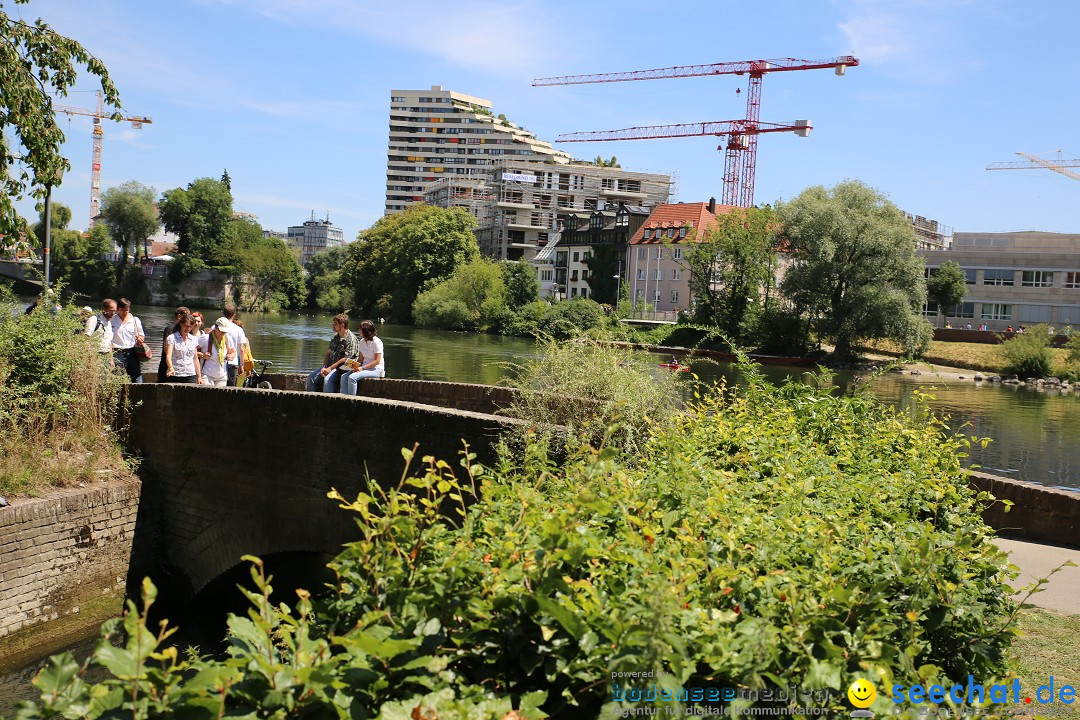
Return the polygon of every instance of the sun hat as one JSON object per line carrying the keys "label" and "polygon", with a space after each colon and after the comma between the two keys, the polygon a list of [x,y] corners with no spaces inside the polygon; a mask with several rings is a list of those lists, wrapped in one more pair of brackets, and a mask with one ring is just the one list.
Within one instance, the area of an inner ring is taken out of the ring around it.
{"label": "sun hat", "polygon": [[93,309],[89,306],[83,306],[80,310],[80,314],[87,316],[93,315],[94,313]]}
{"label": "sun hat", "polygon": [[233,325],[226,317],[220,317],[214,321],[213,326],[214,327],[223,332],[228,332],[232,329]]}

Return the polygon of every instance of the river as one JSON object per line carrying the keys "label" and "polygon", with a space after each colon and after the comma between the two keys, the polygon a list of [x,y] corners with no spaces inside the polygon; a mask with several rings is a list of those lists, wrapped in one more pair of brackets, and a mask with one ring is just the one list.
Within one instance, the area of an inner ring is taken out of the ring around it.
{"label": "river", "polygon": [[[911,408],[917,390],[931,393],[930,407],[954,429],[993,440],[987,448],[973,447],[966,462],[993,473],[1055,487],[1080,490],[1080,398],[1076,394],[975,382],[971,380],[928,383],[926,374],[914,377],[906,373],[887,373],[873,382],[873,393],[881,400],[898,407]],[[534,342],[521,338],[427,330],[407,326],[381,325],[378,332],[386,347],[387,377],[496,384],[506,378],[515,363],[537,355]],[[257,358],[271,360],[278,372],[304,372],[319,366],[331,334],[329,313],[241,314]],[[149,337],[158,338],[172,314],[164,307],[133,308],[143,320]],[[693,362],[693,370],[708,383],[724,377],[737,383],[737,375],[729,364]],[[803,373],[803,369],[767,367],[766,374],[775,381]],[[845,385],[851,376],[840,372],[836,381]],[[147,363],[147,370],[156,371],[157,358]],[[203,310],[208,324],[217,315]]]}

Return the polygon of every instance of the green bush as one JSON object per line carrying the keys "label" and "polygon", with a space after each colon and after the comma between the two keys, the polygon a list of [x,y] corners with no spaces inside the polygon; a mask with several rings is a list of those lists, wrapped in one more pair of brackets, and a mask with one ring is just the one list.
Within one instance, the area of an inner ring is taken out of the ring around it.
{"label": "green bush", "polygon": [[585,331],[603,324],[604,315],[600,305],[591,299],[578,299],[558,302],[552,305],[539,322],[538,331],[542,334],[558,339],[569,339],[581,336]]}
{"label": "green bush", "polygon": [[[303,591],[295,610],[272,606],[259,561],[253,561],[250,612],[229,619],[229,656],[222,661],[183,655],[162,646],[168,631],[150,631],[133,607],[125,616],[126,645],[112,646],[122,627],[114,622],[88,664],[107,668],[112,677],[96,685],[87,684],[70,654],[54,658],[39,680],[44,706],[20,712],[21,720],[96,716],[163,717],[499,718],[520,717],[592,718],[616,716],[611,672],[667,671],[659,687],[695,686],[830,690],[832,713],[849,712],[843,692],[855,678],[868,677],[879,687],[964,683],[970,674],[986,685],[1003,676],[1016,621],[1007,560],[979,515],[986,498],[971,491],[958,459],[965,445],[931,417],[894,412],[865,397],[842,397],[805,385],[770,386],[752,365],[743,365],[744,386],[704,397],[671,425],[658,427],[635,463],[614,447],[583,446],[557,467],[535,443],[489,470],[467,465],[458,472],[430,457],[389,490],[372,484],[353,501],[332,493],[356,519],[360,534],[330,564],[338,577],[327,598],[313,607]],[[875,712],[891,713],[889,693],[879,692]]]}
{"label": "green bush", "polygon": [[1011,339],[1005,341],[998,346],[998,352],[1003,364],[1002,375],[1016,375],[1021,378],[1045,378],[1051,376],[1053,363],[1053,354],[1050,347],[1050,338],[1047,325],[1037,325],[1022,333],[1015,334]]}
{"label": "green bush", "polygon": [[192,254],[181,254],[168,263],[168,279],[174,286],[178,286],[183,280],[192,275],[209,267],[206,262]]}

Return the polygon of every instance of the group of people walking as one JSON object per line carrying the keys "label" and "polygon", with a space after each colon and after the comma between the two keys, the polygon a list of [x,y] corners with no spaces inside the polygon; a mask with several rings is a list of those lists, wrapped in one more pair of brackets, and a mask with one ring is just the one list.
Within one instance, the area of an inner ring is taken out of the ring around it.
{"label": "group of people walking", "polygon": [[359,340],[349,328],[349,317],[342,313],[335,316],[331,322],[334,333],[320,369],[314,371],[308,375],[305,389],[310,392],[340,393],[356,396],[359,380],[366,378],[381,378],[385,376],[385,366],[382,340],[377,337],[374,323],[369,320],[362,321],[359,327],[361,336]]}
{"label": "group of people walking", "polygon": [[[235,385],[241,368],[246,360],[251,358],[250,346],[241,322],[235,318],[236,307],[226,304],[222,315],[205,332],[203,314],[179,306],[174,313],[175,323],[163,330],[158,371],[158,382],[192,383],[223,387]],[[152,356],[141,320],[130,312],[131,303],[125,297],[117,301],[107,297],[102,303],[100,313],[86,317],[84,333],[98,339],[98,352],[108,356],[113,367],[126,373],[134,384],[143,382],[141,361]]]}

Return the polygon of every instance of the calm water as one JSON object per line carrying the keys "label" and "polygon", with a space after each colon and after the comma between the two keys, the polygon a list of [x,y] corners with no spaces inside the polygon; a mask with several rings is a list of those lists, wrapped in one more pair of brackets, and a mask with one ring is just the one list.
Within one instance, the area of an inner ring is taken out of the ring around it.
{"label": "calm water", "polygon": [[[874,392],[883,402],[910,408],[916,391],[932,392],[931,409],[947,417],[951,428],[994,440],[987,449],[973,448],[969,460],[987,471],[1047,485],[1080,490],[1080,397],[1072,392],[1066,394],[967,381],[931,384],[906,374],[891,373],[875,381]],[[384,342],[388,377],[495,384],[507,376],[513,363],[536,355],[535,345],[526,339],[425,330],[406,326],[382,325],[378,331]],[[319,365],[332,334],[329,314],[249,314],[242,315],[256,358],[273,360],[275,370],[285,372],[309,371]],[[171,316],[167,308],[135,308],[151,338],[158,338]],[[725,378],[738,382],[730,366],[708,362],[694,363],[694,369],[706,382]],[[804,370],[788,368],[765,368],[770,378],[777,381]],[[202,310],[209,323],[217,314]],[[156,370],[156,359],[147,364],[147,370]],[[836,380],[844,384],[848,378],[841,373]]]}

